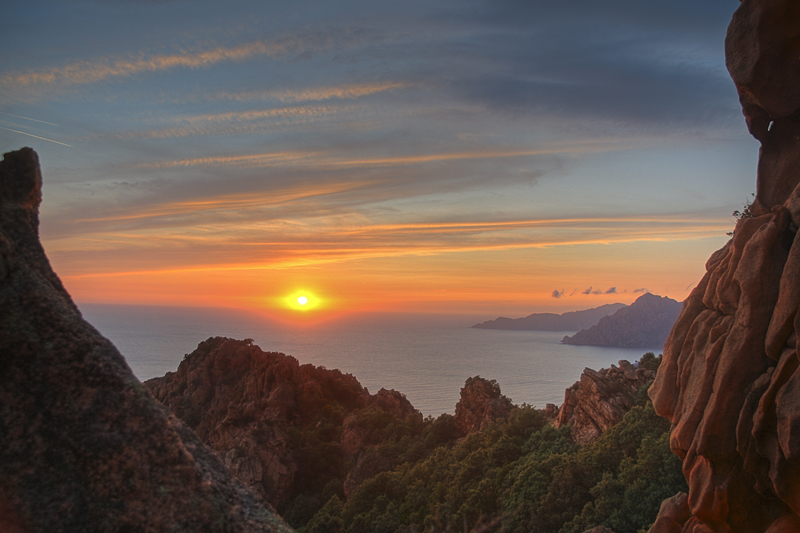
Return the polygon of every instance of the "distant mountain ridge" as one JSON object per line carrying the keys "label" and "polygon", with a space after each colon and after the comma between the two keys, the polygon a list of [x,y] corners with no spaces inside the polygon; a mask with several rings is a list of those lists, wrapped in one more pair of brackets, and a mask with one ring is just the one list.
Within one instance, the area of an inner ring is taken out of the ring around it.
{"label": "distant mountain ridge", "polygon": [[590,309],[559,314],[551,313],[535,313],[523,318],[514,319],[503,317],[473,325],[472,328],[487,329],[514,330],[561,331],[579,331],[593,326],[602,318],[612,314],[627,306],[621,303],[613,303]]}
{"label": "distant mountain ridge", "polygon": [[650,348],[662,348],[682,308],[682,303],[667,297],[646,293],[628,306],[617,311],[612,315],[601,318],[597,324],[587,329],[583,329],[572,336],[565,336],[562,340],[562,344],[615,347]]}

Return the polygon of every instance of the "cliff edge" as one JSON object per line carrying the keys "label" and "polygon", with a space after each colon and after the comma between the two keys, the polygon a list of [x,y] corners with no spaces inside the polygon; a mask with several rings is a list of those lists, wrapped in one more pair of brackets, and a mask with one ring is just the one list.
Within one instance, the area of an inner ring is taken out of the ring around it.
{"label": "cliff edge", "polygon": [[666,344],[663,361],[650,394],[657,412],[671,421],[671,449],[682,461],[690,493],[666,501],[651,533],[757,533],[800,532],[800,362],[796,335],[800,327],[800,163],[800,3],[788,0],[743,0],[733,17],[726,39],[726,63],[737,88],[749,131],[761,142],[755,201],[738,221],[732,239],[707,261],[705,276],[689,297]]}
{"label": "cliff edge", "polygon": [[84,320],[50,265],[38,238],[38,216],[42,179],[36,153],[29,148],[5,154],[0,166],[0,532],[88,531],[103,532],[187,531],[268,532],[291,531],[268,505],[238,482],[192,431],[155,400],[131,372],[118,350]]}

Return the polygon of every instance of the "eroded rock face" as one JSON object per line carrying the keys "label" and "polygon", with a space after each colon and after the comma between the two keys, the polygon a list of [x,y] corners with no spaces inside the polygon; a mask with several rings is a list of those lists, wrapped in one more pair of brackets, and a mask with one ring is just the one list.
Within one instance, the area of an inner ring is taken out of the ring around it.
{"label": "eroded rock face", "polygon": [[458,431],[463,435],[479,430],[498,418],[506,418],[512,410],[512,404],[510,399],[501,394],[499,385],[493,380],[487,380],[478,376],[467,379],[460,393],[460,399],[455,408],[455,421]]}
{"label": "eroded rock face", "polygon": [[[364,479],[394,466],[393,458],[375,456],[376,430],[386,424],[412,417],[422,423],[422,416],[400,392],[383,389],[372,396],[352,375],[307,364],[301,366],[294,357],[274,352],[265,352],[250,342],[218,337],[206,340],[180,364],[178,370],[145,383],[154,396],[197,432],[198,436],[212,448],[239,479],[280,509],[301,484],[307,484],[316,473],[313,468],[341,468],[350,463],[355,465],[352,472],[340,472],[348,477],[343,491],[348,496]],[[318,434],[327,444],[334,460],[328,465],[304,465],[302,443],[290,437],[291,428]]]}
{"label": "eroded rock face", "polygon": [[38,207],[41,200],[41,175],[35,151],[25,149],[5,154],[0,166],[0,531],[108,531],[290,531],[266,503],[232,477],[219,460],[191,430],[154,399],[132,373],[115,347],[84,320],[51,267],[38,240]]}
{"label": "eroded rock face", "polygon": [[800,4],[792,0],[744,0],[733,18],[726,42],[727,64],[739,92],[750,132],[762,142],[753,214],[738,221],[733,238],[708,260],[706,275],[684,304],[683,310],[665,346],[664,359],[650,394],[657,412],[672,421],[671,448],[681,458],[690,493],[682,504],[686,512],[672,512],[686,521],[659,519],[650,532],[715,532],[748,533],[800,531],[800,363],[796,336],[800,325],[800,237],[800,112]]}
{"label": "eroded rock face", "polygon": [[754,208],[757,215],[765,214],[775,206],[783,203],[800,181],[800,175],[796,170],[800,164],[800,4],[791,0],[744,0],[733,16],[725,42],[727,66],[738,91],[749,130],[762,144],[758,169],[756,202]]}
{"label": "eroded rock face", "polygon": [[654,372],[643,368],[635,368],[629,361],[621,360],[618,367],[613,365],[608,369],[597,371],[588,368],[584,369],[579,381],[565,391],[565,398],[560,408],[554,426],[559,427],[566,425],[572,425],[572,438],[579,444],[588,444],[594,442],[608,429],[620,422],[636,401],[640,388],[654,380]]}

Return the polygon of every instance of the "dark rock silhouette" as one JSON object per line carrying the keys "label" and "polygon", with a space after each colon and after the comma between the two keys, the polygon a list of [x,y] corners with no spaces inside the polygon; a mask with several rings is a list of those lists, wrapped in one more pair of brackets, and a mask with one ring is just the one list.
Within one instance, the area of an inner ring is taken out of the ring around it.
{"label": "dark rock silhouette", "polygon": [[565,336],[561,342],[565,344],[616,347],[647,348],[659,348],[663,346],[680,312],[682,304],[669,298],[646,293],[633,302],[630,306],[621,309],[609,316],[600,319],[596,325],[570,336]]}
{"label": "dark rock silhouette", "polygon": [[607,430],[621,421],[625,415],[634,405],[641,387],[653,381],[655,375],[653,371],[642,368],[635,368],[629,361],[621,360],[618,367],[613,365],[609,368],[596,371],[588,368],[584,369],[579,381],[565,391],[565,398],[560,408],[554,426],[559,427],[566,425],[572,426],[572,438],[580,444],[588,444],[594,442]]}
{"label": "dark rock silhouette", "polygon": [[345,495],[351,493],[364,479],[395,466],[393,458],[376,456],[376,427],[400,419],[415,418],[422,424],[422,416],[403,395],[395,391],[382,389],[373,396],[352,375],[307,364],[301,365],[294,357],[274,352],[265,352],[250,342],[218,337],[201,342],[195,351],[185,357],[177,371],[144,382],[152,394],[197,432],[198,436],[214,450],[237,477],[280,509],[297,489],[297,484],[307,484],[319,474],[303,461],[303,443],[290,437],[291,427],[308,431],[324,427],[330,453],[328,468],[344,468],[344,463],[355,463],[352,471],[346,472]]}
{"label": "dark rock silhouette", "polygon": [[50,266],[38,238],[38,209],[41,199],[41,175],[36,153],[28,148],[5,154],[0,166],[0,532],[93,531],[97,532],[172,531],[290,531],[287,525],[257,496],[245,488],[191,430],[154,399],[132,373],[115,347],[82,318],[80,313]]}
{"label": "dark rock silhouette", "polygon": [[800,187],[800,3],[787,0],[743,0],[733,17],[726,41],[727,64],[738,91],[749,130],[761,143],[755,202],[737,222],[732,240],[708,259],[705,276],[686,301],[683,310],[665,346],[664,359],[650,394],[657,412],[672,421],[671,449],[681,458],[690,493],[665,504],[651,533],[682,532],[771,533],[800,531],[800,362],[796,335],[800,326]]}
{"label": "dark rock silhouette", "polygon": [[496,381],[483,379],[479,375],[467,379],[460,393],[460,399],[455,408],[455,420],[456,426],[462,435],[466,435],[477,430],[481,429],[496,419],[507,417],[512,409],[511,400],[502,394],[499,386]]}
{"label": "dark rock silhouette", "polygon": [[514,330],[561,331],[578,331],[590,327],[595,324],[602,318],[628,306],[620,303],[614,304],[607,304],[596,308],[559,314],[549,313],[535,313],[523,318],[514,319],[503,317],[473,325],[472,328],[487,329]]}

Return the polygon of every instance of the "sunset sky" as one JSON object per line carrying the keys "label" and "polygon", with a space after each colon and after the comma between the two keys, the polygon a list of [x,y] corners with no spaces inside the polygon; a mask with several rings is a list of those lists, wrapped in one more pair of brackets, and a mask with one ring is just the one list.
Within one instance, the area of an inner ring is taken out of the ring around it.
{"label": "sunset sky", "polygon": [[630,303],[644,290],[682,300],[702,276],[707,257],[725,243],[733,226],[732,210],[740,208],[754,190],[758,144],[747,133],[734,87],[724,66],[723,39],[737,0],[403,1],[292,2],[180,0],[5,1],[0,24],[0,148],[4,152],[29,145],[38,151],[45,181],[40,233],[51,263],[77,302],[228,306],[280,311],[305,294],[316,311],[430,311],[512,316],[583,309],[617,301]]}

